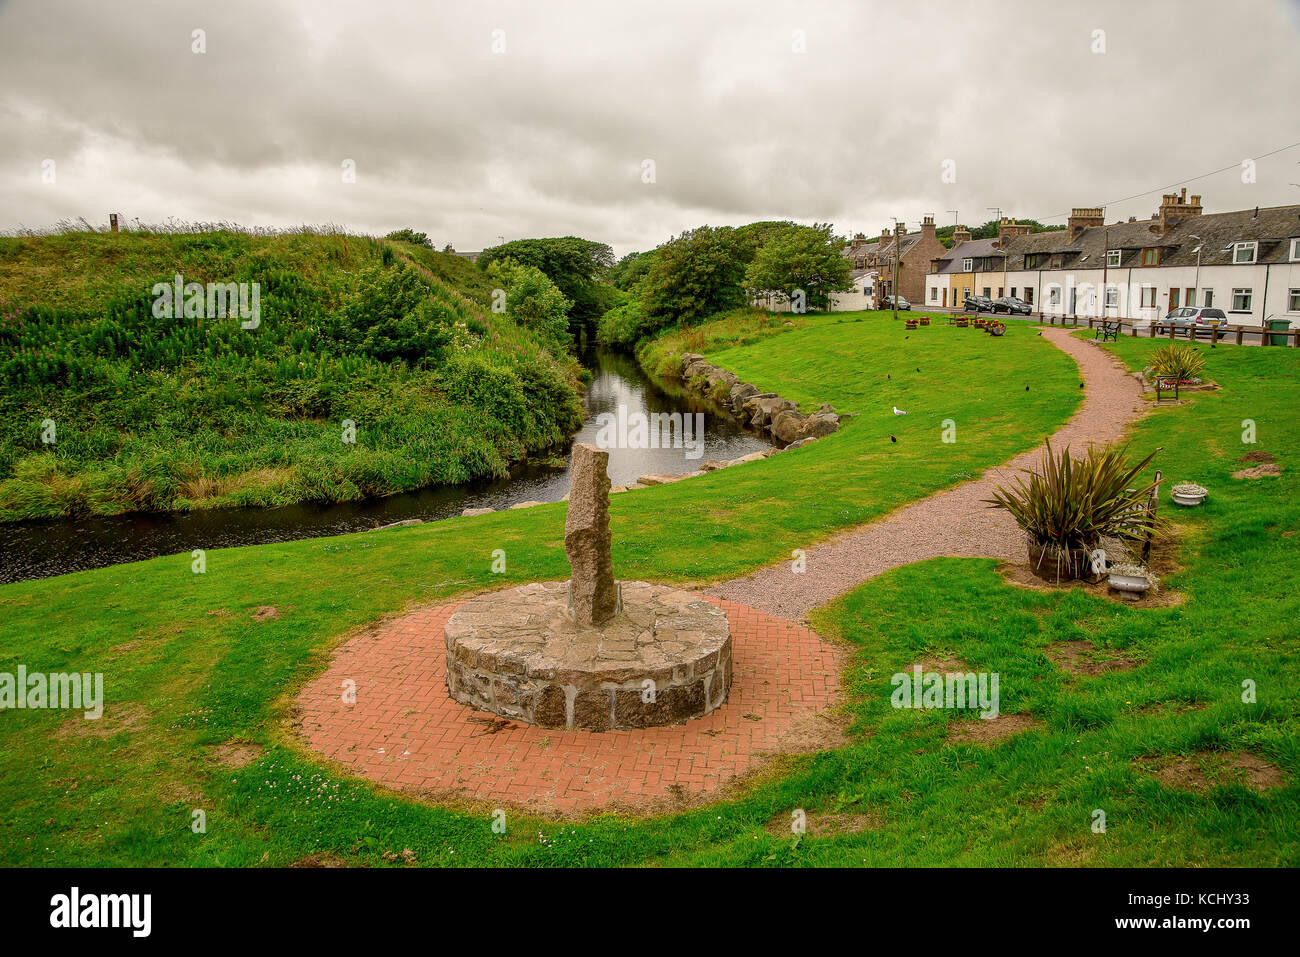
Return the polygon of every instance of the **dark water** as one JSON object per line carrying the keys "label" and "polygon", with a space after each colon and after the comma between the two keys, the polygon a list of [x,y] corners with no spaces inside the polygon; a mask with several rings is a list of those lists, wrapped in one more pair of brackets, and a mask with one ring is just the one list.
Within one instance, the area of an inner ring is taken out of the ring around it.
{"label": "dark water", "polygon": [[[522,463],[507,478],[453,486],[440,486],[384,498],[332,504],[307,504],[267,509],[212,509],[186,513],[150,514],[0,524],[0,582],[20,581],[189,551],[318,537],[362,531],[406,519],[436,520],[460,515],[463,509],[474,507],[502,508],[522,501],[556,502],[568,492],[567,447],[553,451],[548,464]],[[609,474],[613,485],[633,483],[640,474],[693,472],[704,460],[733,458],[770,447],[770,441],[743,428],[687,392],[652,382],[631,357],[594,349],[582,357],[594,376],[584,402],[589,417],[573,441],[596,443],[597,415],[624,406],[627,412],[704,412],[703,454],[690,459],[686,448],[636,449],[610,448]],[[566,461],[562,468],[553,461],[558,457]]]}

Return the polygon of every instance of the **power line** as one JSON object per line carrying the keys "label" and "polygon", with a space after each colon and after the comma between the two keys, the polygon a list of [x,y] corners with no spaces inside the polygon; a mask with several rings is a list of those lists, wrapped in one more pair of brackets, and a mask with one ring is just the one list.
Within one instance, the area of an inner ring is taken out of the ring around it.
{"label": "power line", "polygon": [[[1175,183],[1145,191],[1101,204],[1103,208],[1112,206],[1145,196],[1164,192],[1168,190],[1234,169],[1239,169],[1241,164],[1237,162],[1216,170],[1190,178],[1177,181]],[[1253,159],[1262,159],[1300,146],[1298,142],[1249,158]],[[1069,217],[1069,212],[1048,217],[1032,217],[1042,222],[1058,219],[1065,219]]]}

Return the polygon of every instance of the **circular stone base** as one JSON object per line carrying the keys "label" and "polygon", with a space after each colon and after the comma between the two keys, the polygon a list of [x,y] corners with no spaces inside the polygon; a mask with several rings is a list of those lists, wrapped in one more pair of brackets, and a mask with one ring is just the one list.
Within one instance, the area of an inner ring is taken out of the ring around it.
{"label": "circular stone base", "polygon": [[622,612],[599,627],[580,626],[567,614],[568,582],[533,583],[465,602],[446,623],[447,684],[452,698],[470,706],[543,727],[599,731],[675,724],[710,713],[726,701],[733,675],[729,620],[720,608],[692,593],[642,582],[622,583]]}

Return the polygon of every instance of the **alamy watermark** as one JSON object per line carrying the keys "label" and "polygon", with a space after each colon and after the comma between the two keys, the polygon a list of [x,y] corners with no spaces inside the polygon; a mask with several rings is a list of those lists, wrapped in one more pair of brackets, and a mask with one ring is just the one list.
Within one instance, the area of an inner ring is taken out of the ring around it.
{"label": "alamy watermark", "polygon": [[920,665],[915,665],[910,674],[906,672],[895,673],[890,680],[894,690],[891,696],[891,703],[896,708],[934,708],[955,709],[980,708],[980,718],[995,719],[999,713],[999,674],[995,673],[925,672]]}
{"label": "alamy watermark", "polygon": [[176,273],[173,283],[158,282],[152,288],[151,293],[155,297],[152,310],[154,318],[224,318],[238,314],[243,329],[252,330],[260,326],[260,283],[211,283],[185,282],[182,274]]}
{"label": "alamy watermark", "polygon": [[702,457],[704,450],[704,413],[691,413],[629,412],[626,406],[620,404],[617,413],[603,412],[596,415],[597,431],[596,444],[599,449],[657,449],[682,448],[686,450],[685,458],[694,460]]}
{"label": "alamy watermark", "polygon": [[85,719],[95,720],[101,718],[103,711],[103,673],[28,673],[26,665],[20,665],[16,673],[0,672],[0,710],[17,709],[70,709],[83,710]]}

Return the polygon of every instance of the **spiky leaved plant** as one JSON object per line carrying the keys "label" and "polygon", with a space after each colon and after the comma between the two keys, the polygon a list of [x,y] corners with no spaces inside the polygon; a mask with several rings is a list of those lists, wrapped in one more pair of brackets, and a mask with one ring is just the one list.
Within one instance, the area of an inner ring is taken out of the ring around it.
{"label": "spiky leaved plant", "polygon": [[1189,381],[1199,377],[1206,367],[1206,357],[1197,349],[1191,346],[1169,344],[1154,350],[1150,357],[1151,368],[1156,375],[1167,376],[1175,376],[1181,381]]}
{"label": "spiky leaved plant", "polygon": [[1103,535],[1135,541],[1158,529],[1161,522],[1145,508],[1155,483],[1133,490],[1135,477],[1154,459],[1155,451],[1136,465],[1127,464],[1124,449],[1091,447],[1082,459],[1071,458],[1068,447],[1056,454],[1048,441],[1038,470],[1025,469],[1029,481],[1017,477],[1015,487],[999,486],[986,502],[992,507],[1006,509],[1037,545],[1066,551],[1095,548]]}

